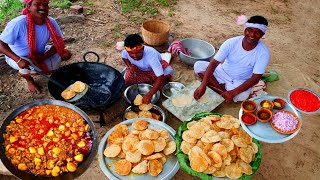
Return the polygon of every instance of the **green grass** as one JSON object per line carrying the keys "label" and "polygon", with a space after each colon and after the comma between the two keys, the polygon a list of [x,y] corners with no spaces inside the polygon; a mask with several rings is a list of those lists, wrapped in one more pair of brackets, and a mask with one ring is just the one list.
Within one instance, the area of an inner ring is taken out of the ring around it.
{"label": "green grass", "polygon": [[94,2],[88,1],[87,0],[84,4],[87,6],[94,6],[95,5]]}
{"label": "green grass", "polygon": [[[20,15],[22,10],[24,6],[24,3],[22,3],[18,0],[0,0],[0,23],[5,22],[3,21],[8,21]],[[50,2],[50,6],[55,7],[64,8],[68,8],[72,5],[71,4],[70,0],[51,0]]]}
{"label": "green grass", "polygon": [[173,5],[177,4],[177,0],[115,0],[114,2],[118,4],[121,8],[121,12],[125,14],[132,14],[136,15],[130,19],[134,22],[138,22],[137,21],[135,17],[137,17],[137,13],[146,18],[154,17],[158,15],[160,7],[161,8],[168,8],[168,16],[173,16],[174,9]]}
{"label": "green grass", "polygon": [[21,14],[21,12],[24,6],[24,3],[22,3],[18,0],[0,0],[0,23],[7,20],[11,19]]}
{"label": "green grass", "polygon": [[54,7],[63,8],[65,9],[70,7],[72,3],[71,4],[70,0],[51,0],[50,3],[51,6]]}

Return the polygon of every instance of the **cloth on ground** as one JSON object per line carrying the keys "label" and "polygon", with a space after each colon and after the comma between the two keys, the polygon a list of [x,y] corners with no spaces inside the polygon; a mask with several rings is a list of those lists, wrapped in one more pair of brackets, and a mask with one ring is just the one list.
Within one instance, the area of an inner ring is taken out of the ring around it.
{"label": "cloth on ground", "polygon": [[268,93],[265,91],[264,91],[266,88],[267,87],[265,82],[264,80],[260,80],[257,84],[252,87],[251,90],[250,97],[254,97],[263,95],[267,95]]}
{"label": "cloth on ground", "polygon": [[191,56],[191,52],[186,48],[184,48],[183,43],[180,41],[176,41],[172,42],[168,49],[168,51],[172,53],[173,56],[178,56],[178,53],[181,52],[189,56]]}

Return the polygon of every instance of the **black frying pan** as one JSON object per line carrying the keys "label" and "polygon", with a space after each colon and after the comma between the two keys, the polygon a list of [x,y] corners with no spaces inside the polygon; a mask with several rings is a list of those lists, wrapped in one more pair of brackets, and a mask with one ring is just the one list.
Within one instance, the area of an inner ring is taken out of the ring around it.
{"label": "black frying pan", "polygon": [[[121,96],[124,90],[125,86],[124,79],[120,72],[110,66],[103,64],[99,63],[99,56],[95,52],[89,51],[84,54],[83,58],[85,62],[80,62],[67,65],[62,67],[52,74],[51,78],[62,84],[63,86],[67,87],[77,81],[81,81],[87,84],[89,88],[87,92],[83,97],[76,101],[72,102],[76,106],[87,109],[90,108],[95,109],[108,106],[116,100]],[[61,97],[61,93],[64,89],[49,81],[48,84],[48,88],[51,95],[54,98],[58,100],[65,100]],[[88,62],[85,57],[89,54],[94,54],[97,58],[96,62]]]}
{"label": "black frying pan", "polygon": [[[43,179],[50,180],[48,179],[61,180],[69,180],[74,179],[83,173],[89,166],[95,157],[97,153],[98,140],[95,134],[95,130],[93,122],[90,119],[82,110],[75,106],[69,103],[61,101],[55,100],[39,100],[27,104],[22,106],[15,110],[6,118],[1,126],[0,131],[0,157],[2,162],[9,171],[15,176],[21,179],[29,180],[38,179]],[[46,104],[50,104],[62,106],[66,107],[75,111],[80,114],[89,125],[91,129],[90,134],[92,138],[92,145],[91,150],[85,158],[79,165],[76,171],[62,174],[56,177],[42,177],[36,176],[32,174],[29,174],[16,168],[9,160],[5,154],[4,140],[3,136],[6,132],[6,128],[15,117],[24,111],[32,107],[40,105],[44,105]]]}

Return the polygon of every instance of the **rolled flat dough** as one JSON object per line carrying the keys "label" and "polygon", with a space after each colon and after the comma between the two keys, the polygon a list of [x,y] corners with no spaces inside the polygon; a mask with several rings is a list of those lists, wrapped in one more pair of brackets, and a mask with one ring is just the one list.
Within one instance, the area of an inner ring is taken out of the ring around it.
{"label": "rolled flat dough", "polygon": [[209,101],[209,95],[205,93],[198,101],[199,102],[203,104],[210,102]]}
{"label": "rolled flat dough", "polygon": [[176,107],[184,107],[188,106],[192,104],[193,96],[187,95],[188,94],[184,94],[177,96],[173,98],[172,99],[172,104]]}

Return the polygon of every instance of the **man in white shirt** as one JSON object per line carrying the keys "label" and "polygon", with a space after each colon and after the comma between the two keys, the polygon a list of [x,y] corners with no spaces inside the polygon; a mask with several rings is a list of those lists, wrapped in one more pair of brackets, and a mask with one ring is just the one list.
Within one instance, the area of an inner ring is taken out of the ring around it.
{"label": "man in white shirt", "polygon": [[202,78],[202,84],[194,91],[194,98],[199,99],[205,92],[207,86],[211,88],[223,96],[227,104],[233,102],[242,101],[248,98],[252,87],[258,83],[266,69],[270,58],[270,54],[268,49],[264,43],[260,41],[260,40],[267,31],[268,22],[263,16],[252,16],[245,24],[244,36],[239,36],[228,39],[222,44],[216,55],[212,58],[210,62],[202,61],[195,62],[194,69],[195,73]]}
{"label": "man in white shirt", "polygon": [[[0,51],[6,55],[6,62],[13,68],[19,71],[19,75],[26,80],[28,89],[32,93],[36,93],[40,91],[32,76],[37,75],[36,72],[29,70],[29,61],[39,68],[45,73],[49,73],[59,68],[61,60],[67,60],[71,58],[71,54],[69,50],[65,49],[62,33],[57,23],[53,18],[48,16],[49,6],[49,0],[25,0],[26,4],[21,16],[16,17],[9,22],[0,36]],[[50,38],[53,42],[53,46],[46,46]]]}

